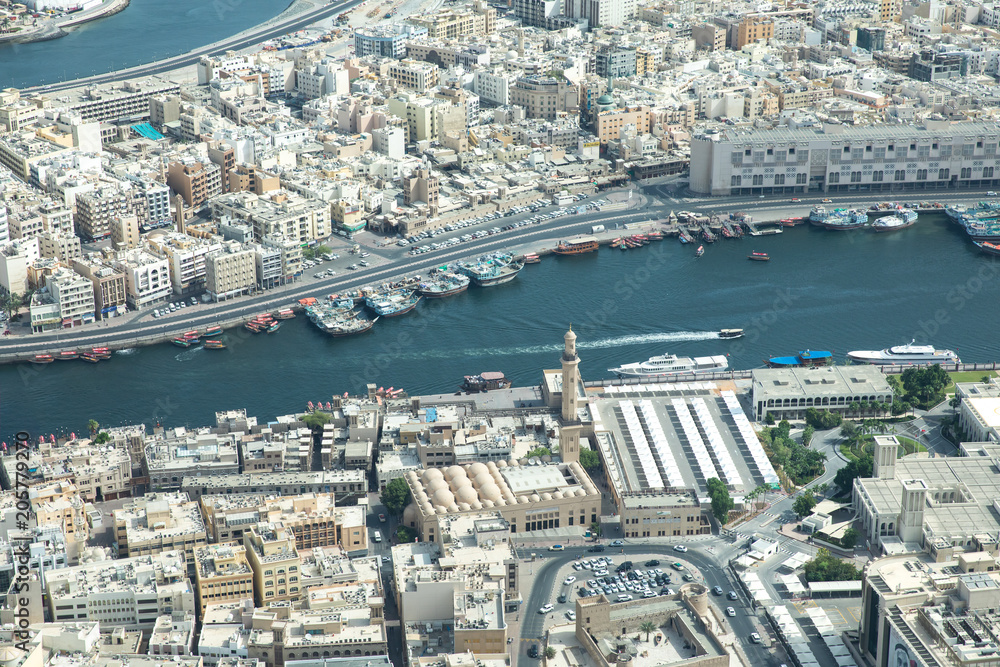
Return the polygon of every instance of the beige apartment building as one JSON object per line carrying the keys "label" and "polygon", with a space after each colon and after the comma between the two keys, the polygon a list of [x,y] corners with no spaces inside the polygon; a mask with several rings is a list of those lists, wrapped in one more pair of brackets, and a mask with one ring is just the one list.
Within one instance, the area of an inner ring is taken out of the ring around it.
{"label": "beige apartment building", "polygon": [[577,107],[577,89],[573,84],[562,78],[533,75],[518,77],[510,92],[510,104],[524,107],[527,118],[542,118],[553,119],[561,112],[570,110]]}
{"label": "beige apartment building", "polygon": [[301,569],[301,561],[295,545],[295,539],[284,527],[261,523],[244,532],[243,542],[253,574],[255,605],[259,607],[272,602],[298,600],[303,593],[300,583]]}
{"label": "beige apartment building", "polygon": [[228,542],[202,546],[195,549],[195,584],[199,613],[202,614],[208,605],[239,601],[253,598],[253,574],[246,556],[246,548],[235,542]]}
{"label": "beige apartment building", "polygon": [[220,166],[211,162],[206,163],[198,162],[171,162],[168,169],[167,183],[173,191],[180,195],[187,206],[193,207],[201,204],[222,192],[222,170]]}
{"label": "beige apartment building", "polygon": [[250,292],[256,284],[256,254],[250,246],[244,247],[234,241],[222,248],[206,255],[206,270],[205,289],[214,301],[221,301]]}
{"label": "beige apartment building", "polygon": [[113,316],[125,307],[127,296],[127,290],[125,273],[100,261],[77,259],[72,262],[73,269],[79,274],[90,281],[93,286],[95,315],[97,319]]}
{"label": "beige apartment building", "polygon": [[60,526],[68,542],[85,542],[89,536],[89,526],[85,510],[85,504],[75,484],[65,480],[61,480],[29,488],[29,497],[32,510],[35,514],[38,525],[56,524]]}
{"label": "beige apartment building", "polygon": [[408,23],[426,28],[428,37],[432,39],[454,39],[467,35],[480,36],[484,37],[493,34],[496,29],[496,20],[497,12],[483,0],[476,0],[471,8],[461,11],[450,9],[440,9],[434,13],[414,16],[407,19]]}
{"label": "beige apartment building", "polygon": [[110,188],[105,188],[100,190],[81,194],[76,197],[76,211],[74,220],[78,233],[83,237],[96,240],[106,238],[111,235],[111,224],[114,219],[123,216],[129,216],[133,214],[133,198],[131,193],[123,192]]}
{"label": "beige apartment building", "polygon": [[628,125],[634,125],[638,135],[648,134],[650,130],[651,115],[649,105],[638,105],[631,107],[625,107],[601,112],[597,114],[595,131],[602,144],[618,140],[622,129]]}
{"label": "beige apartment building", "polygon": [[121,557],[155,554],[175,550],[184,553],[189,563],[195,563],[194,554],[196,548],[207,544],[207,534],[197,501],[189,501],[186,493],[169,493],[151,494],[135,500],[113,513],[115,537]]}

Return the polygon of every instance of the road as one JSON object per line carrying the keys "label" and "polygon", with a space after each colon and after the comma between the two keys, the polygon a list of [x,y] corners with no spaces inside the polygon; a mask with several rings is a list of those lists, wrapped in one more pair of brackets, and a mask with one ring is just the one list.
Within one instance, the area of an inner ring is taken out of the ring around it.
{"label": "road", "polygon": [[[712,588],[719,585],[724,591],[736,590],[741,598],[734,602],[710,594],[711,602],[722,607],[733,606],[738,611],[735,617],[727,618],[748,657],[754,664],[778,664],[768,648],[749,642],[749,634],[761,631],[757,614],[752,611],[740,588],[730,579],[726,565],[732,545],[716,537],[696,544],[689,544],[687,553],[679,554],[668,544],[640,544],[627,540],[623,548],[608,548],[603,555],[612,556],[616,565],[631,558],[641,569],[643,560],[650,557],[658,557],[664,565],[678,560],[696,567],[702,578],[694,579]],[[565,612],[575,609],[577,582],[573,584],[570,599],[564,604],[555,603],[566,572],[559,571],[578,557],[590,556],[586,547],[568,547],[562,552],[535,552],[545,562],[533,564],[536,569],[533,587],[521,611],[520,638],[515,654],[520,666],[529,665],[534,661],[526,656],[528,648],[544,639],[544,627],[548,616],[565,621]],[[546,603],[553,603],[556,609],[548,615],[539,614],[538,610]],[[671,587],[677,589],[683,582],[678,579]]]}
{"label": "road", "polygon": [[[641,208],[624,211],[593,211],[554,219],[417,256],[409,256],[408,250],[392,245],[369,249],[384,262],[353,273],[321,280],[306,277],[299,283],[267,292],[255,297],[243,297],[206,308],[198,308],[196,313],[185,310],[157,320],[136,321],[135,315],[124,324],[112,321],[113,326],[105,329],[95,325],[4,341],[2,352],[28,356],[74,346],[81,347],[94,345],[127,346],[138,338],[178,333],[194,328],[231,320],[265,310],[287,305],[304,297],[322,297],[329,293],[422,272],[445,263],[497,250],[530,249],[549,239],[589,232],[594,224],[609,226],[665,219],[671,211],[687,210],[708,213],[741,210],[750,212],[757,220],[775,220],[793,215],[805,215],[811,205],[821,202],[822,196],[803,197],[801,202],[791,203],[788,198],[676,199],[676,186],[652,185],[640,188],[646,200]],[[865,206],[882,201],[884,197],[860,200],[846,196],[834,196],[835,205]],[[982,193],[947,193],[954,197],[950,202],[973,203],[982,197]],[[531,215],[524,214],[482,223],[479,229],[501,226]],[[434,240],[443,241],[467,233],[471,228],[442,235]],[[330,7],[343,8],[351,3],[342,3]],[[553,205],[543,210],[555,210]]]}
{"label": "road", "polygon": [[174,71],[197,63],[202,56],[223,54],[227,51],[237,51],[256,46],[265,41],[300,30],[320,21],[337,15],[359,4],[362,0],[352,0],[333,4],[328,4],[274,23],[269,22],[233,37],[195,49],[186,53],[159,61],[126,69],[44,86],[39,86],[22,89],[22,94],[36,92],[48,93],[90,85],[108,83]]}

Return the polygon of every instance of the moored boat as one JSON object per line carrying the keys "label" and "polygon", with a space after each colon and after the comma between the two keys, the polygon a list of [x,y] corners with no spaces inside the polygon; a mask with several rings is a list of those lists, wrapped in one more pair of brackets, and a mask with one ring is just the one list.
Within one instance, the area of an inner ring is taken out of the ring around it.
{"label": "moored boat", "polygon": [[193,341],[196,341],[200,339],[201,335],[198,331],[194,330],[183,334],[182,337]]}
{"label": "moored boat", "polygon": [[217,325],[213,325],[206,329],[205,336],[213,336],[221,334],[223,331],[222,327]]}
{"label": "moored boat", "polygon": [[648,361],[626,364],[608,370],[622,377],[664,377],[682,375],[693,375],[727,370],[728,364],[727,356],[719,355],[705,357],[683,358],[670,354],[651,357]]}
{"label": "moored boat", "polygon": [[584,236],[579,238],[575,239],[561,241],[553,251],[554,254],[565,255],[574,255],[597,251],[599,247],[597,238],[590,236]]}
{"label": "moored boat", "polygon": [[281,322],[277,321],[271,323],[271,324],[267,326],[266,331],[269,334],[277,332],[281,326]]}
{"label": "moored boat", "polygon": [[295,312],[291,309],[284,309],[277,311],[274,315],[274,317],[279,320],[286,320],[295,318]]}
{"label": "moored boat", "polygon": [[100,359],[111,359],[111,350],[106,347],[97,347],[92,349],[92,353]]}
{"label": "moored boat", "polygon": [[974,240],[974,244],[982,251],[987,254],[996,256],[1000,256],[1000,244],[989,242],[990,241],[976,242]]}
{"label": "moored boat", "polygon": [[179,347],[187,348],[191,346],[194,342],[190,339],[183,337],[175,337],[170,341],[175,345]]}
{"label": "moored boat", "polygon": [[203,346],[207,349],[224,349],[227,347],[225,343],[220,340],[205,340]]}
{"label": "moored boat", "polygon": [[704,255],[705,251],[704,247],[705,246],[701,245],[697,248],[695,255],[696,257],[700,257]]}
{"label": "moored boat", "polygon": [[890,347],[879,351],[854,351],[848,352],[847,356],[852,362],[879,365],[901,365],[924,364],[960,363],[960,359],[954,351],[946,349],[936,349],[931,345],[918,345],[912,340],[910,344]]}
{"label": "moored boat", "polygon": [[478,375],[464,376],[464,383],[460,385],[460,389],[467,392],[482,392],[492,390],[509,388],[512,384],[510,380],[506,378],[502,372],[483,372]]}
{"label": "moored boat", "polygon": [[541,259],[537,254],[533,253],[528,254],[524,255],[523,260],[525,264],[535,264],[540,263]]}
{"label": "moored boat", "polygon": [[411,312],[417,305],[422,297],[419,291],[404,289],[391,292],[377,294],[365,297],[365,304],[372,312],[381,317],[396,317]]}
{"label": "moored boat", "polygon": [[39,364],[39,365],[52,363],[54,361],[54,357],[49,354],[36,354],[30,361],[35,364]]}
{"label": "moored boat", "polygon": [[754,251],[747,256],[748,260],[755,261],[763,261],[765,262],[771,260],[767,252],[761,252]]}
{"label": "moored boat", "polygon": [[58,355],[58,359],[63,360],[74,360],[79,358],[79,353],[76,351],[63,351]]}
{"label": "moored boat", "polygon": [[524,266],[523,261],[515,261],[509,254],[482,257],[477,262],[465,262],[457,264],[457,270],[468,276],[475,285],[482,287],[489,287],[507,283],[513,280]]}
{"label": "moored boat", "polygon": [[769,358],[766,363],[770,367],[800,367],[823,366],[832,363],[832,353],[828,351],[815,351],[808,350],[800,351],[796,356],[773,357]]}
{"label": "moored boat", "polygon": [[90,363],[98,363],[102,358],[91,352],[82,352],[79,358],[84,361]]}
{"label": "moored boat", "polygon": [[425,282],[421,282],[418,287],[419,294],[428,298],[440,298],[454,295],[466,291],[469,286],[471,281],[468,276],[447,272],[442,272],[432,277],[432,279]]}

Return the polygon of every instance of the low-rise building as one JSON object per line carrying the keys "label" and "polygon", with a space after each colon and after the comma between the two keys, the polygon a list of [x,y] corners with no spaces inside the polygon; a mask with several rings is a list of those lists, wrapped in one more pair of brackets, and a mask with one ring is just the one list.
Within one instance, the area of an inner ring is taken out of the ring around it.
{"label": "low-rise building", "polygon": [[195,585],[198,602],[199,614],[203,614],[209,606],[249,599],[254,599],[253,574],[247,560],[245,547],[235,542],[225,542],[197,547],[194,552],[195,566]]}
{"label": "low-rise building", "polygon": [[893,403],[893,391],[881,369],[873,365],[851,365],[847,366],[827,366],[818,368],[756,369],[752,371],[751,405],[753,418],[760,421],[770,412],[776,419],[803,419],[808,408],[842,413],[847,411],[853,403],[879,403],[889,404]]}
{"label": "low-rise building", "polygon": [[304,594],[300,581],[301,560],[295,545],[295,538],[281,525],[260,523],[244,531],[243,542],[250,566],[253,572],[255,605],[260,606],[274,602],[297,600]]}
{"label": "low-rise building", "polygon": [[166,551],[178,551],[184,553],[189,563],[195,563],[195,548],[207,544],[207,534],[198,503],[190,500],[184,492],[152,494],[136,499],[119,510],[114,511],[115,537],[119,553],[124,557],[148,554],[156,554]]}
{"label": "low-rise building", "polygon": [[353,470],[332,470],[320,472],[225,475],[184,477],[181,489],[194,499],[198,499],[207,494],[238,494],[257,493],[283,495],[296,495],[306,493],[334,493],[338,500],[361,497],[367,492],[367,481],[365,471]]}

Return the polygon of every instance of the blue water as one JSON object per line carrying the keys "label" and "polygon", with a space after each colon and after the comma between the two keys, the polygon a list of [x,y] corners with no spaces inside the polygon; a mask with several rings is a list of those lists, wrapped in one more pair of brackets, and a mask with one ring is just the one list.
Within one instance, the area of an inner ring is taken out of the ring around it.
{"label": "blue water", "polygon": [[114,71],[177,55],[231,36],[276,16],[289,5],[286,0],[171,0],[167,2],[152,0],[133,0],[128,8],[115,15],[71,29],[67,35],[59,39],[43,42],[0,46],[0,87],[22,87],[45,84]]}
{"label": "blue water", "polygon": [[[277,334],[251,336],[240,330],[228,331],[229,350],[180,349],[169,344],[143,348],[96,365],[64,361],[38,368],[26,365],[0,367],[0,435],[22,428],[34,431],[81,430],[91,417],[105,424],[141,422],[192,426],[212,423],[217,409],[244,408],[263,420],[302,409],[307,401],[328,400],[333,393],[362,393],[367,382],[403,388],[412,394],[454,392],[465,374],[501,370],[518,385],[538,384],[542,368],[558,368],[563,333],[571,322],[577,333],[584,379],[611,378],[607,368],[664,353],[687,355],[728,354],[733,369],[760,367],[767,356],[790,355],[804,349],[831,350],[840,362],[848,350],[882,348],[915,340],[953,349],[967,362],[1000,360],[999,261],[978,252],[957,229],[940,220],[922,220],[913,227],[896,233],[834,232],[799,226],[779,236],[717,242],[696,260],[693,249],[671,240],[627,252],[603,248],[597,253],[573,257],[551,257],[525,268],[515,282],[489,289],[474,289],[448,299],[424,300],[413,314],[379,321],[370,334],[334,340],[319,333],[303,316],[285,323]],[[742,326],[748,335],[741,340],[717,340],[714,331]],[[752,250],[770,252],[769,263],[746,261]]]}

